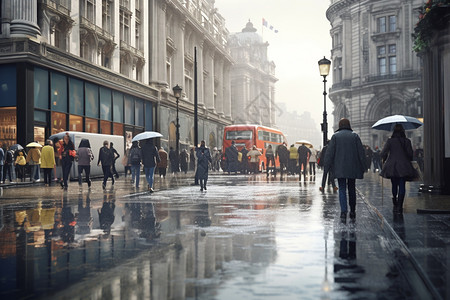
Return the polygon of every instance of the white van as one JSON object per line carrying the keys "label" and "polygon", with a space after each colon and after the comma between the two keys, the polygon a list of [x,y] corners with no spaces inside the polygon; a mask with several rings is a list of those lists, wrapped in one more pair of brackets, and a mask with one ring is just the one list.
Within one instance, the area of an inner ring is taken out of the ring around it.
{"label": "white van", "polygon": [[[61,140],[68,132],[70,138],[74,144],[76,151],[80,143],[81,139],[88,139],[90,143],[92,151],[94,155],[94,159],[91,164],[91,169],[90,176],[93,177],[99,176],[103,176],[102,167],[97,165],[99,153],[100,148],[103,147],[103,143],[105,140],[109,142],[113,142],[114,147],[120,155],[120,158],[116,161],[116,165],[115,165],[117,172],[124,172],[124,167],[121,162],[125,152],[124,147],[124,136],[89,133],[72,131],[66,131],[50,136],[49,139],[53,141],[56,137]],[[73,165],[71,169],[70,176],[73,180],[78,178],[78,163],[74,161]]]}

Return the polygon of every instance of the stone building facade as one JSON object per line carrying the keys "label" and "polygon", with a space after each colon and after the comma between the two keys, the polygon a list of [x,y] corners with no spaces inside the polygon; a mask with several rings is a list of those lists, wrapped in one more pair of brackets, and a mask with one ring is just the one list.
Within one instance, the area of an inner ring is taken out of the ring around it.
{"label": "stone building facade", "polygon": [[276,123],[276,117],[279,112],[275,103],[275,84],[278,80],[275,76],[275,65],[273,61],[269,61],[267,55],[268,42],[264,42],[261,36],[257,33],[257,29],[253,27],[253,24],[249,21],[244,29],[240,32],[230,35],[229,44],[230,50],[235,63],[232,67],[231,74],[231,87],[233,103],[232,108],[232,118],[235,124],[260,124],[265,126],[274,127]]}
{"label": "stone building facade", "polygon": [[162,145],[175,145],[175,100],[171,88],[177,84],[183,87],[184,96],[180,100],[180,128],[182,147],[193,145],[193,50],[197,46],[198,58],[199,139],[205,139],[209,145],[213,146],[220,142],[224,126],[231,123],[231,101],[229,72],[232,60],[227,48],[227,33],[224,20],[214,7],[214,0],[160,1],[156,0],[2,0],[1,4],[0,49],[0,80],[1,88],[0,119],[12,121],[6,131],[10,133],[7,143],[26,143],[33,140],[41,141],[55,132],[70,130],[123,135],[127,138],[145,130],[157,130],[163,133]]}
{"label": "stone building facade", "polygon": [[[421,67],[419,59],[412,51],[413,40],[411,35],[416,22],[417,8],[424,2],[419,0],[400,1],[396,0],[359,1],[355,0],[332,0],[326,15],[331,24],[332,49],[331,51],[333,84],[328,94],[334,105],[334,130],[341,118],[346,117],[350,119],[353,129],[359,133],[364,143],[372,147],[381,146],[392,133],[370,129],[372,125],[378,120],[389,115],[397,114],[410,115],[419,118],[423,118],[421,94]],[[423,129],[408,131],[407,135],[411,138],[414,148],[423,143]]]}

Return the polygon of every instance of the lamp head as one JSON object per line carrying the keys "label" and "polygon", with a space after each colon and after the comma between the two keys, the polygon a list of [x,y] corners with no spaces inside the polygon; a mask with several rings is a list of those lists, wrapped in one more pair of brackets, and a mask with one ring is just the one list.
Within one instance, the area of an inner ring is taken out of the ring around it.
{"label": "lamp head", "polygon": [[181,97],[182,87],[181,87],[177,84],[176,86],[172,88],[174,95],[175,98],[179,98]]}
{"label": "lamp head", "polygon": [[318,61],[320,74],[322,76],[328,76],[330,70],[331,62],[331,61],[325,58],[325,55],[324,58]]}

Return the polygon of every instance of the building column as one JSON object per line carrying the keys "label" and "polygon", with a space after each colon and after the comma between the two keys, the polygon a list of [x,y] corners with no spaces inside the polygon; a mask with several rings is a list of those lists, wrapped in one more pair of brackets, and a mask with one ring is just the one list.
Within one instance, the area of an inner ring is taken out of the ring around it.
{"label": "building column", "polygon": [[217,87],[215,90],[216,98],[215,105],[215,109],[218,114],[223,115],[224,113],[224,108],[223,87],[223,61],[221,57],[220,57],[214,61],[214,77],[217,78]]}
{"label": "building column", "polygon": [[174,41],[176,50],[173,57],[173,66],[172,71],[174,80],[173,81],[173,85],[179,84],[177,85],[184,87],[184,76],[185,72],[184,71],[185,67],[184,60],[185,62],[184,55],[184,40],[185,20],[180,20],[177,22],[175,22],[176,26]]}
{"label": "building column", "polygon": [[204,48],[205,53],[204,54],[204,68],[206,72],[205,76],[206,76],[205,80],[204,95],[204,103],[207,109],[211,110],[215,110],[214,103],[214,52],[210,49],[206,49]]}
{"label": "building column", "polygon": [[197,51],[197,87],[198,105],[200,106],[204,106],[205,102],[204,95],[204,81],[205,75],[203,71],[204,69],[204,62],[203,57],[204,59],[203,50],[203,45],[204,41],[202,40],[198,42]]}
{"label": "building column", "polygon": [[37,37],[40,33],[40,29],[37,23],[37,0],[10,0],[11,4],[11,12],[10,33],[11,37],[25,37],[30,36]]}
{"label": "building column", "polygon": [[224,109],[224,113],[226,117],[231,118],[231,89],[230,70],[230,66],[229,62],[224,63],[223,74],[223,91]]}

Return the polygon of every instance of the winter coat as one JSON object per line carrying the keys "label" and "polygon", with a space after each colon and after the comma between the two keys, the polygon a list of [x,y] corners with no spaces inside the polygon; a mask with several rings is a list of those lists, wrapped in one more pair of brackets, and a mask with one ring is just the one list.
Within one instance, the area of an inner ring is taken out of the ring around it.
{"label": "winter coat", "polygon": [[61,162],[62,164],[69,163],[73,162],[74,158],[74,157],[70,155],[70,151],[74,151],[74,146],[73,142],[69,141],[69,142],[67,145],[63,143],[62,142],[62,146],[60,148]]}
{"label": "winter coat", "polygon": [[160,157],[160,162],[158,162],[157,167],[160,168],[167,168],[168,164],[168,154],[165,150],[161,149],[158,152],[158,153]]}
{"label": "winter coat", "polygon": [[296,160],[298,160],[298,150],[295,146],[291,146],[289,150],[290,154],[289,155],[289,159]]}
{"label": "winter coat", "polygon": [[309,160],[310,163],[316,163],[317,161],[317,151],[314,149],[310,149],[311,152]]}
{"label": "winter coat", "polygon": [[26,159],[27,163],[28,163],[31,165],[40,165],[41,163],[41,153],[39,149],[37,148],[31,148]]}
{"label": "winter coat", "polygon": [[365,152],[358,134],[354,133],[351,129],[339,129],[332,137],[330,142],[328,143],[328,147],[326,152],[324,166],[333,168],[335,178],[362,179],[366,169],[365,162]]}
{"label": "winter coat", "polygon": [[385,178],[401,177],[408,178],[413,178],[415,175],[415,171],[410,161],[413,159],[413,152],[411,142],[408,138],[402,137],[394,137],[388,139],[381,153],[381,156],[385,163],[380,174],[382,176]]}
{"label": "winter coat", "polygon": [[232,145],[225,149],[225,155],[228,168],[228,172],[237,172],[238,170],[238,151],[235,146]]}
{"label": "winter coat", "polygon": [[17,165],[21,166],[25,166],[26,164],[26,159],[22,152],[20,152],[17,156],[15,163]]}
{"label": "winter coat", "polygon": [[250,157],[250,162],[253,163],[258,163],[259,161],[259,156],[263,155],[261,153],[261,152],[256,149],[254,150],[250,150],[247,155]]}
{"label": "winter coat", "polygon": [[281,163],[287,163],[289,159],[290,155],[290,151],[287,149],[285,145],[282,144],[278,146],[276,152],[276,156],[278,156]]}
{"label": "winter coat", "polygon": [[55,159],[53,146],[47,145],[42,148],[41,157],[41,168],[48,168],[53,169],[56,164]]}
{"label": "winter coat", "polygon": [[300,145],[298,149],[298,157],[299,161],[307,161],[308,157],[308,155],[311,155],[311,150],[307,147],[304,145]]}
{"label": "winter coat", "polygon": [[99,152],[98,165],[100,162],[102,166],[107,167],[113,165],[114,161],[114,155],[112,151],[106,146],[102,146],[104,147],[100,148]]}
{"label": "winter coat", "polygon": [[94,158],[91,148],[84,147],[80,147],[77,152],[78,158],[78,165],[81,166],[90,166],[91,162]]}
{"label": "winter coat", "polygon": [[266,159],[267,158],[274,158],[274,153],[273,148],[267,148],[265,152]]}
{"label": "winter coat", "polygon": [[156,163],[160,161],[160,157],[157,148],[151,143],[146,143],[142,148],[142,161],[145,168],[151,168],[156,167]]}
{"label": "winter coat", "polygon": [[196,177],[201,180],[206,179],[208,179],[208,163],[212,163],[211,155],[209,149],[205,147],[200,147],[196,149],[197,162],[197,166]]}

